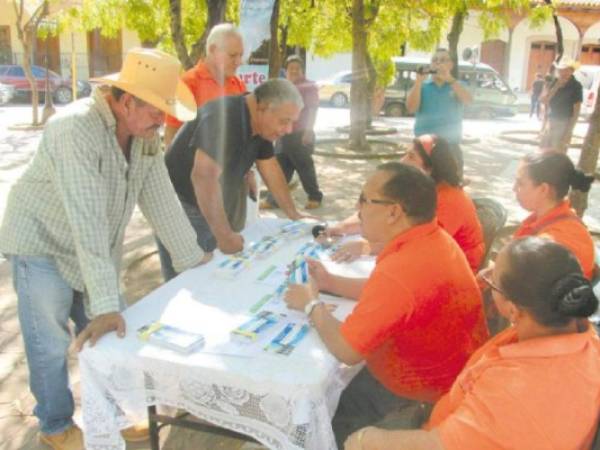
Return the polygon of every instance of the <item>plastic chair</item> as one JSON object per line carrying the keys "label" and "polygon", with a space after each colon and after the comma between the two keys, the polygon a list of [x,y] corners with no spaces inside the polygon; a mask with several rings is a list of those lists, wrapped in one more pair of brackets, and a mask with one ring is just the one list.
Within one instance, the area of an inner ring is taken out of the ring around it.
{"label": "plastic chair", "polygon": [[483,230],[485,246],[485,253],[482,262],[482,268],[486,265],[492,245],[497,234],[505,225],[507,218],[507,211],[499,202],[490,198],[474,198],[473,201],[475,205],[478,217]]}

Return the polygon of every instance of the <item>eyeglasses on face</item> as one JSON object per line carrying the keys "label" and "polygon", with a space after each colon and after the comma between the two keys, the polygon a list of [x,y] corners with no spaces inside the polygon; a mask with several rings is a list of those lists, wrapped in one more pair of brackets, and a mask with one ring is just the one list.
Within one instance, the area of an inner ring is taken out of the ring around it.
{"label": "eyeglasses on face", "polygon": [[496,291],[502,295],[505,296],[507,295],[504,292],[500,287],[495,284],[491,278],[491,276],[486,274],[481,276],[482,279],[491,289]]}
{"label": "eyeglasses on face", "polygon": [[447,57],[443,57],[439,58],[435,57],[431,59],[432,64],[433,63],[443,63],[450,62],[451,60],[451,59]]}
{"label": "eyeglasses on face", "polygon": [[390,205],[398,203],[390,200],[376,199],[368,199],[363,195],[365,194],[361,192],[359,196],[358,201],[359,205],[369,204]]}

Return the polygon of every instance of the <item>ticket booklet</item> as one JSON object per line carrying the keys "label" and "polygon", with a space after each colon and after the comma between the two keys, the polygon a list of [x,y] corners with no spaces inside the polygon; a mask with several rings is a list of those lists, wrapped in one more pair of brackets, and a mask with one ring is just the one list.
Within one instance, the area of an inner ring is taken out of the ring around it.
{"label": "ticket booklet", "polygon": [[146,342],[182,353],[187,354],[199,349],[203,347],[205,341],[203,335],[198,333],[189,332],[169,325],[163,324],[157,321],[142,327],[137,331],[138,338]]}

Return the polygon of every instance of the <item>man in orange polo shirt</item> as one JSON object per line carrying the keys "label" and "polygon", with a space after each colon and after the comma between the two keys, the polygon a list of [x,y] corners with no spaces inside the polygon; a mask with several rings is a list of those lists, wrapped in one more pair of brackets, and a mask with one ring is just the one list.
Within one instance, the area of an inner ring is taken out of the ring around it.
{"label": "man in orange polo shirt", "polygon": [[[243,43],[241,35],[233,25],[225,23],[217,25],[211,29],[206,44],[206,58],[198,62],[196,66],[186,72],[181,79],[189,87],[193,94],[198,108],[202,107],[208,101],[227,95],[239,95],[246,92],[246,85],[236,76],[236,72],[241,63],[243,54]],[[165,148],[168,149],[177,131],[183,123],[171,116],[167,116],[164,138]]]}
{"label": "man in orange polo shirt", "polygon": [[332,425],[340,448],[348,435],[359,428],[382,420],[386,415],[403,407],[422,402],[432,403],[448,390],[469,357],[488,337],[479,289],[465,256],[456,243],[436,222],[436,190],[433,180],[416,168],[395,162],[381,165],[365,184],[358,202],[359,215],[363,236],[370,242],[384,243],[384,248],[378,257],[376,267],[365,285],[355,308],[343,323],[338,322],[318,298],[318,287],[314,283],[290,286],[285,298],[289,307],[305,311],[328,349],[342,362],[351,365],[366,361],[367,368],[362,370],[343,393]]}

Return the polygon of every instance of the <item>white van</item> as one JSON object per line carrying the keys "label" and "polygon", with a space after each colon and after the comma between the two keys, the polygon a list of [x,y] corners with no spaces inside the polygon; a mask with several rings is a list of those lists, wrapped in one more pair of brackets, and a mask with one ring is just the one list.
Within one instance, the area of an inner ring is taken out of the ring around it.
{"label": "white van", "polygon": [[589,119],[594,109],[597,99],[598,88],[600,84],[600,65],[582,65],[575,73],[574,75],[578,81],[582,84],[583,90],[583,101],[581,107],[580,114],[584,119]]}

